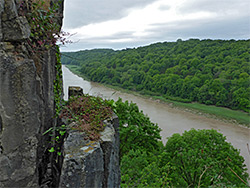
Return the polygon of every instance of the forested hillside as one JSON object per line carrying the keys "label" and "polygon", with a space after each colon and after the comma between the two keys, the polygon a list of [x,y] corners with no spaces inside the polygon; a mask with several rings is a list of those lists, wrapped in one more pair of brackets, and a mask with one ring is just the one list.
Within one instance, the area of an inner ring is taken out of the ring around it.
{"label": "forested hillside", "polygon": [[123,88],[138,91],[143,94],[159,95],[166,98],[183,102],[197,102],[210,105],[222,106],[249,112],[250,104],[250,45],[250,40],[241,40],[237,41],[233,40],[228,41],[222,40],[205,40],[191,39],[187,41],[178,40],[177,42],[168,42],[152,44],[152,45],[135,49],[128,49],[119,51],[115,51],[110,49],[89,50],[76,52],[67,52],[63,53],[62,60],[63,64],[77,65],[81,67],[81,72],[93,81],[119,86]]}

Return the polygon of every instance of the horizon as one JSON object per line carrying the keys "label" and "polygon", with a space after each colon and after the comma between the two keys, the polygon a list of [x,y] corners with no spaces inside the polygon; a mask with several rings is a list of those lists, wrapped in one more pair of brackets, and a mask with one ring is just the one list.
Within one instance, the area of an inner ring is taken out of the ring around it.
{"label": "horizon", "polygon": [[191,38],[184,40],[180,38],[179,38],[174,41],[161,41],[155,42],[148,44],[140,46],[132,47],[127,47],[119,49],[110,48],[106,47],[93,48],[85,49],[80,49],[76,51],[62,51],[61,48],[62,48],[64,47],[60,47],[60,50],[62,52],[71,52],[88,51],[94,50],[109,49],[115,51],[119,51],[131,49],[137,49],[143,47],[145,47],[159,43],[174,42],[178,42],[176,41],[180,40],[184,42],[190,40],[200,40],[198,41],[210,40],[217,41],[215,40],[229,41],[233,40],[236,41],[240,41],[244,40],[245,41],[250,40],[250,38],[246,39],[212,39],[206,38],[208,39]]}
{"label": "horizon", "polygon": [[91,1],[85,0],[73,0],[69,1],[65,1],[64,8],[63,31],[71,33],[73,35],[68,39],[74,42],[62,48],[62,51],[77,51],[86,49],[105,48],[111,48],[117,50],[128,48],[134,48],[149,45],[153,43],[165,41],[175,41],[178,39],[187,40],[191,38],[206,39],[217,39],[228,40],[232,39],[237,40],[250,38],[250,13],[249,9],[250,5],[250,1],[246,0],[229,0],[225,1],[211,0],[178,0],[174,1],[168,0],[104,0],[100,1],[96,0]]}

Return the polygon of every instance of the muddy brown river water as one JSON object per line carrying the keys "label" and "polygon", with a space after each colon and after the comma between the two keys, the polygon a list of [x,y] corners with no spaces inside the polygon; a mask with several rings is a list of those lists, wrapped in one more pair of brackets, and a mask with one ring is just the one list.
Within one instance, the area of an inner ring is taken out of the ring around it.
{"label": "muddy brown river water", "polygon": [[220,120],[213,119],[178,109],[173,108],[166,104],[160,103],[156,101],[141,97],[115,90],[104,86],[100,84],[87,81],[69,71],[70,70],[63,65],[63,76],[64,94],[64,99],[67,100],[68,98],[68,94],[67,90],[69,86],[78,86],[82,87],[85,93],[89,93],[90,95],[99,96],[108,99],[112,99],[117,100],[119,97],[123,99],[123,101],[127,100],[136,103],[143,112],[149,116],[152,122],[157,123],[162,130],[161,134],[163,143],[165,144],[167,140],[167,137],[171,136],[174,133],[182,133],[186,130],[190,130],[191,128],[200,129],[215,129],[219,132],[221,132],[234,147],[240,150],[241,155],[245,158],[245,162],[248,169],[248,173],[250,173],[250,153],[246,144],[250,144],[250,129],[234,124],[224,122]]}

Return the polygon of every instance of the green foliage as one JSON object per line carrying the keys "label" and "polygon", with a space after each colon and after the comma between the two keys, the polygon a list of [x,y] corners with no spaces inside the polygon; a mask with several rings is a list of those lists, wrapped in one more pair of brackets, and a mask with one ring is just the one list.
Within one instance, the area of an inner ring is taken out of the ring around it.
{"label": "green foliage", "polygon": [[121,177],[122,181],[121,186],[124,187],[164,187],[168,186],[169,179],[168,178],[167,173],[169,169],[167,164],[161,163],[163,149],[163,145],[161,141],[160,133],[161,129],[159,128],[157,124],[152,123],[149,118],[140,111],[138,107],[135,103],[130,103],[127,101],[123,102],[120,97],[116,102],[112,100],[108,101],[109,104],[117,115],[119,119],[120,147],[120,156]]}
{"label": "green foliage", "polygon": [[159,95],[167,99],[185,102],[198,102],[203,104],[219,106],[249,112],[250,106],[250,74],[250,65],[249,61],[250,55],[249,50],[250,40],[241,40],[237,41],[233,40],[205,40],[191,39],[187,41],[157,43],[149,46],[117,51],[106,49],[81,51],[77,52],[69,52],[63,53],[62,63],[67,64],[73,64],[81,67],[81,73],[93,81],[99,82],[112,85],[146,94]]}
{"label": "green foliage", "polygon": [[34,54],[38,54],[51,48],[51,47],[55,47],[57,42],[59,42],[63,45],[66,43],[72,43],[65,38],[71,34],[61,31],[61,26],[57,23],[57,19],[56,19],[59,15],[59,7],[62,2],[61,0],[55,3],[54,2],[50,2],[43,0],[37,0],[35,1],[21,1],[19,5],[18,10],[19,15],[26,17],[29,23],[30,29],[31,31],[30,36],[27,41],[29,45],[31,50]]}
{"label": "green foliage", "polygon": [[31,10],[27,18],[28,18],[29,23],[31,28],[31,35],[28,41],[32,48],[36,50],[41,49],[41,50],[45,49],[49,49],[50,47],[55,46],[57,40],[55,36],[59,34],[60,30],[60,26],[56,23],[55,22],[53,17],[56,15],[56,11],[59,5],[55,4],[51,7],[47,7],[47,11],[44,7],[45,2],[41,0],[41,1],[34,2],[32,3],[30,8]]}
{"label": "green foliage", "polygon": [[71,128],[81,131],[85,132],[90,140],[98,140],[100,137],[100,132],[104,130],[105,125],[103,121],[111,117],[112,115],[112,111],[110,107],[108,106],[107,101],[104,100],[99,97],[97,97],[86,95],[82,95],[84,96],[75,97],[71,97],[64,107],[63,108],[59,117],[67,119],[69,122],[73,122],[77,123]]}
{"label": "green foliage", "polygon": [[119,119],[120,127],[119,126],[120,138],[120,156],[121,158],[130,151],[140,149],[144,151],[151,152],[156,151],[160,149],[159,141],[161,138],[160,133],[161,129],[155,124],[150,121],[149,117],[143,114],[143,112],[139,110],[138,106],[134,103],[129,103],[128,101],[122,102],[121,97],[115,102],[112,100],[109,101],[109,104],[117,115]]}
{"label": "green foliage", "polygon": [[62,60],[64,63],[65,64],[75,65],[79,65],[84,62],[85,63],[90,63],[94,62],[93,67],[97,68],[98,67],[98,63],[101,59],[106,57],[112,55],[114,51],[111,49],[92,49],[94,50],[89,50],[81,51],[73,53],[63,53]]}
{"label": "green foliage", "polygon": [[163,166],[161,164],[162,157],[164,156],[163,154],[157,155],[143,151],[139,149],[137,150],[131,150],[125,155],[123,157],[121,161],[121,175],[122,173],[121,182],[121,187],[169,187],[170,178],[168,177],[169,167],[167,164]]}
{"label": "green foliage", "polygon": [[120,154],[121,160],[120,164],[121,170],[121,187],[219,187],[246,187],[248,178],[247,170],[244,164],[244,158],[240,156],[239,151],[233,147],[230,143],[226,142],[226,138],[215,130],[195,130],[185,131],[182,136],[179,134],[175,134],[170,137],[165,147],[160,141],[160,130],[157,125],[153,124],[143,112],[139,110],[137,105],[133,103],[124,102],[120,99],[116,102],[112,100],[108,101],[109,104],[118,116],[120,121]]}
{"label": "green foliage", "polygon": [[51,138],[51,143],[50,141],[51,146],[50,149],[47,150],[52,153],[55,152],[56,152],[59,157],[61,154],[62,149],[61,148],[62,143],[63,139],[64,138],[68,128],[67,126],[63,124],[63,125],[56,127],[52,127],[43,133],[43,135],[49,134]]}
{"label": "green foliage", "polygon": [[[56,73],[56,77],[54,81],[54,96],[55,112],[55,116],[52,118],[58,118],[60,114],[64,104],[63,96],[62,91],[63,91],[62,76],[62,67],[61,63],[59,47],[57,46],[55,46],[56,52],[56,63],[55,67]],[[43,135],[47,134],[48,133],[53,133],[51,134],[50,134],[52,142],[52,145],[50,149],[49,148],[49,152],[55,152],[55,150],[60,157],[61,153],[61,147],[54,148],[54,145],[60,145],[60,141],[61,143],[63,138],[66,132],[66,128],[65,125],[64,125],[57,127],[53,127],[44,132]]]}
{"label": "green foliage", "polygon": [[54,81],[54,92],[55,110],[55,116],[58,117],[62,109],[62,107],[63,103],[64,103],[62,98],[63,94],[62,93],[63,89],[62,78],[62,69],[60,53],[59,48],[60,47],[56,46],[56,68],[56,77]]}
{"label": "green foliage", "polygon": [[172,135],[168,140],[165,147],[165,164],[169,163],[171,169],[169,175],[171,179],[171,185],[175,187],[206,187],[220,185],[228,186],[245,187],[248,177],[247,170],[244,164],[244,158],[240,155],[238,150],[234,148],[231,144],[225,141],[226,139],[223,135],[215,130],[193,130],[183,132],[183,135],[177,134]]}

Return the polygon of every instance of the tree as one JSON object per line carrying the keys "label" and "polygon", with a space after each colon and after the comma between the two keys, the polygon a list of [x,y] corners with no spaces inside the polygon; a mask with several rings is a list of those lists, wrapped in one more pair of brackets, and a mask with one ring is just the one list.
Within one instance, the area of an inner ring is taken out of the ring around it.
{"label": "tree", "polygon": [[120,146],[120,156],[121,158],[131,150],[135,150],[140,149],[147,152],[158,151],[160,147],[159,142],[161,138],[160,133],[161,129],[155,124],[150,121],[149,117],[143,114],[143,111],[139,111],[138,106],[134,103],[129,103],[128,101],[122,102],[121,97],[115,102],[110,99],[110,103],[114,111],[119,118]]}
{"label": "tree", "polygon": [[145,151],[139,149],[137,150],[131,150],[127,153],[129,154],[124,155],[121,161],[121,187],[169,187],[169,182],[168,174],[169,168],[168,163],[161,167],[161,161],[163,156],[164,158],[164,153],[157,154],[155,153],[149,153]]}
{"label": "tree", "polygon": [[[131,90],[142,91],[146,94],[151,95],[158,95],[180,101],[198,102],[209,105],[223,106],[237,110],[242,110],[249,112],[250,107],[248,91],[241,95],[239,91],[246,90],[250,85],[249,40],[241,40],[237,41],[233,40],[201,40],[191,39],[186,41],[158,43],[147,46],[134,49],[118,50],[104,49],[86,50],[78,52],[67,52],[63,54],[62,62],[66,64],[81,66],[80,72],[89,79],[93,81],[114,85]],[[73,59],[67,58],[72,57]]]}
{"label": "tree", "polygon": [[250,106],[250,98],[249,100],[250,92],[250,88],[244,89],[245,88],[241,88],[233,92],[233,99],[232,101],[233,105],[240,109],[244,110],[245,111],[249,112]]}
{"label": "tree", "polygon": [[239,155],[239,151],[233,147],[230,143],[226,142],[226,137],[214,130],[198,130],[192,129],[189,131],[185,131],[182,136],[179,134],[172,135],[168,140],[165,147],[165,163],[169,162],[171,170],[169,176],[172,180],[171,182],[174,187],[191,187],[226,186],[246,187],[248,176],[243,157]]}

